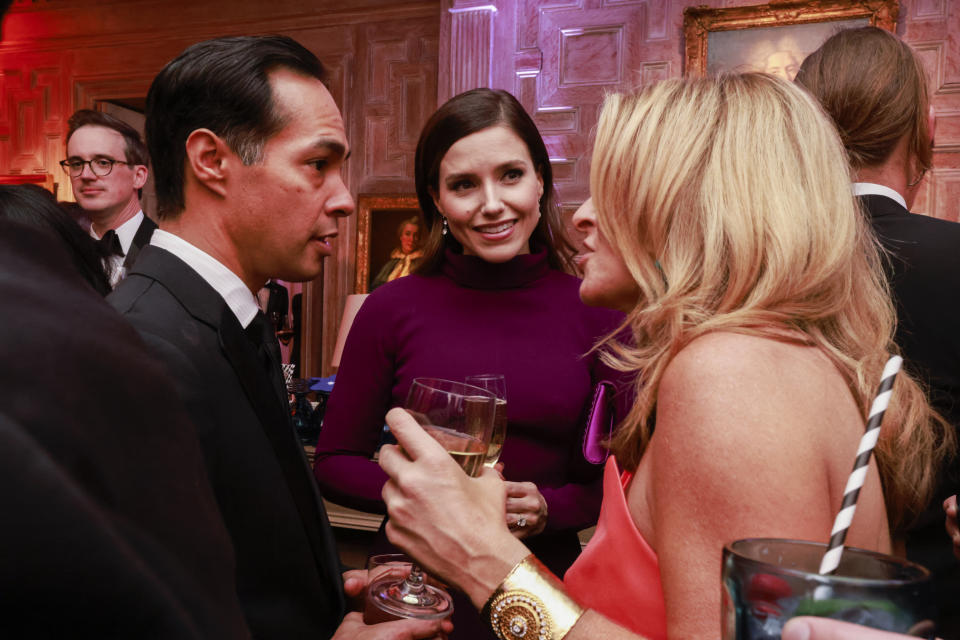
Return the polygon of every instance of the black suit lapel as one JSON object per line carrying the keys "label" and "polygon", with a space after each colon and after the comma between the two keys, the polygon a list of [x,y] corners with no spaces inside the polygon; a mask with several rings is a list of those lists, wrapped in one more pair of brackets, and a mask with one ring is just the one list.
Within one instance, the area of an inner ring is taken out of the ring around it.
{"label": "black suit lapel", "polygon": [[145,215],[134,237],[123,263],[124,268],[129,271],[141,249],[148,244],[152,236],[153,232],[157,227],[156,223]]}
{"label": "black suit lapel", "polygon": [[257,349],[220,295],[190,267],[167,251],[154,246],[145,246],[133,272],[156,280],[170,291],[191,315],[217,330],[221,349],[234,370],[271,445],[299,514],[319,571],[326,579],[331,605],[344,612],[345,606],[339,560],[328,518],[301,445],[294,432],[285,401],[279,397],[259,359]]}
{"label": "black suit lapel", "polygon": [[315,556],[318,569],[325,574],[331,591],[330,595],[342,610],[345,606],[340,582],[339,559],[336,553],[336,543],[329,525],[329,520],[302,448],[293,428],[285,402],[279,398],[274,384],[263,367],[256,347],[248,337],[231,311],[225,307],[219,331],[221,347],[237,374],[256,412],[266,435],[283,470],[287,485],[296,505]]}

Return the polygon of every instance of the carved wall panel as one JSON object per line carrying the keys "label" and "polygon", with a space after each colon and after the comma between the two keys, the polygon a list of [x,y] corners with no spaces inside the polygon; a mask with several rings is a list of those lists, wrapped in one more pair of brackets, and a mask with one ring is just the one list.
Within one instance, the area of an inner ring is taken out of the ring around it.
{"label": "carved wall panel", "polygon": [[960,2],[956,0],[915,0],[901,3],[901,23],[896,30],[919,54],[927,71],[936,120],[934,152],[934,169],[926,179],[927,184],[914,203],[914,210],[950,220],[960,221],[960,38]]}
{"label": "carved wall panel", "polygon": [[60,159],[60,134],[65,122],[67,103],[65,78],[56,56],[31,56],[29,61],[0,64],[0,156],[0,173],[7,175],[47,174],[53,176],[53,182],[62,190],[65,178],[57,164]]}
{"label": "carved wall panel", "polygon": [[358,106],[362,123],[362,131],[355,131],[353,144],[361,153],[363,160],[362,181],[359,185],[359,193],[413,192],[413,156],[420,129],[436,107],[437,81],[437,23],[424,22],[419,24],[398,27],[387,25],[368,26],[358,39],[358,59],[362,61],[361,72],[354,82],[354,98],[362,103]]}
{"label": "carved wall panel", "polygon": [[588,196],[589,156],[592,149],[591,132],[594,127],[605,91],[623,90],[679,72],[676,36],[672,37],[666,1],[611,0],[549,1],[522,0],[513,5],[515,29],[513,57],[497,51],[494,60],[513,62],[512,77],[508,86],[533,115],[545,138],[557,176],[556,184],[561,200],[573,208],[563,207],[569,215]]}
{"label": "carved wall panel", "polygon": [[471,6],[451,9],[451,41],[458,43],[451,55],[449,70],[452,96],[473,88],[490,86],[491,78],[492,56],[495,44],[493,23],[496,16],[496,8],[491,5]]}

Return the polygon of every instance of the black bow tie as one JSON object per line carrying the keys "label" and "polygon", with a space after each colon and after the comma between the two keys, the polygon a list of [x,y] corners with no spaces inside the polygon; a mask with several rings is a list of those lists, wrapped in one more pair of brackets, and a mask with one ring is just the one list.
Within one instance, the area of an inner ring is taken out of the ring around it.
{"label": "black bow tie", "polygon": [[107,256],[116,255],[123,257],[125,255],[122,249],[119,238],[116,232],[111,229],[106,232],[97,242],[101,249]]}

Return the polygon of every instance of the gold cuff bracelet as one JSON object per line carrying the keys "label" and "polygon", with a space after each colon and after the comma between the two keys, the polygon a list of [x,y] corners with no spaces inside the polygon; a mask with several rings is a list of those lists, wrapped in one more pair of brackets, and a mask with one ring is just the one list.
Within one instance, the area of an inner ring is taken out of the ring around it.
{"label": "gold cuff bracelet", "polygon": [[532,553],[515,566],[484,606],[482,613],[489,622],[499,640],[562,640],[585,611],[563,589],[562,584]]}

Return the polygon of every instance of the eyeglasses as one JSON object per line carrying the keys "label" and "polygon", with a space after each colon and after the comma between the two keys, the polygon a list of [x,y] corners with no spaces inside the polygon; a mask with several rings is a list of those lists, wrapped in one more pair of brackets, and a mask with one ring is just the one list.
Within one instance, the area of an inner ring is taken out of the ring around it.
{"label": "eyeglasses", "polygon": [[78,177],[82,174],[85,165],[89,165],[92,173],[98,177],[104,177],[110,174],[115,164],[133,165],[134,163],[127,162],[106,157],[100,157],[90,160],[70,159],[64,160],[59,163],[63,170],[67,172],[70,177]]}

